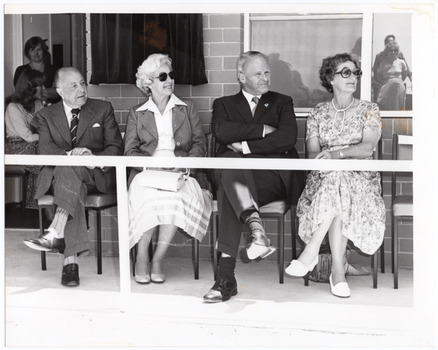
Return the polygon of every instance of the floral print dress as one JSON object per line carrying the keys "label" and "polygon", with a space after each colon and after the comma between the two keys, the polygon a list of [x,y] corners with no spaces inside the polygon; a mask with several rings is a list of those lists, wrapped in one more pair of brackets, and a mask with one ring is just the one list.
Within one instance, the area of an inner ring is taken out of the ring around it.
{"label": "floral print dress", "polygon": [[[305,189],[299,199],[297,207],[297,214],[299,218],[299,235],[305,243],[309,242],[313,234],[322,222],[340,215],[342,222],[342,234],[352,241],[354,245],[366,254],[373,254],[380,246],[383,240],[385,228],[385,207],[381,191],[380,173],[373,171],[311,171],[307,176]],[[333,124],[333,119],[329,114],[329,102],[320,103],[311,111],[307,119],[307,130],[306,141],[313,137],[318,137],[322,150],[335,151],[360,143],[362,139],[363,131],[370,129],[381,136],[381,125],[380,112],[377,104],[361,100],[353,116],[342,123]]]}

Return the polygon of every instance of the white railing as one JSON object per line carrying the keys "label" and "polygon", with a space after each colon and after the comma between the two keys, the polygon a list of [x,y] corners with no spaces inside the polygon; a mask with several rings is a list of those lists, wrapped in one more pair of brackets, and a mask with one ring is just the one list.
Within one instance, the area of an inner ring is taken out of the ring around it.
{"label": "white railing", "polygon": [[120,285],[120,309],[125,311],[131,289],[128,229],[128,201],[126,167],[181,167],[211,169],[223,168],[240,169],[267,169],[290,170],[365,170],[399,172],[413,172],[413,161],[371,160],[325,160],[303,159],[247,159],[209,158],[182,157],[176,158],[133,157],[83,156],[54,156],[40,155],[36,156],[20,155],[5,155],[5,165],[49,165],[72,166],[116,166],[117,185],[119,248]]}

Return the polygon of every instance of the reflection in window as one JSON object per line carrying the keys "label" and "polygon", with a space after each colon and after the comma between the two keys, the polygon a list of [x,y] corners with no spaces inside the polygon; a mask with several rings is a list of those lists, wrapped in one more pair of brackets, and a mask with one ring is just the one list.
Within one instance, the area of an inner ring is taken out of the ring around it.
{"label": "reflection in window", "polygon": [[[291,16],[287,19],[277,20],[272,17],[251,17],[251,49],[260,51],[270,56],[271,76],[272,84],[270,89],[293,97],[295,107],[310,108],[323,101],[331,99],[331,95],[321,86],[318,72],[322,62],[323,58],[339,53],[347,52],[355,54],[360,61],[361,51],[362,19],[360,15],[334,16]],[[359,89],[354,96],[359,97],[360,93]]]}
{"label": "reflection in window", "polygon": [[411,14],[374,14],[373,42],[373,51],[375,55],[373,65],[372,88],[372,101],[378,103],[381,110],[397,111],[406,110],[412,110],[412,94],[411,90],[412,74],[408,63],[411,59]]}

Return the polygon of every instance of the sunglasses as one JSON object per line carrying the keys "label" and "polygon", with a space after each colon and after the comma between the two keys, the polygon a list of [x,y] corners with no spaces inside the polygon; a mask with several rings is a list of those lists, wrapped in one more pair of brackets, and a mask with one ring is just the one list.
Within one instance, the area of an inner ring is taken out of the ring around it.
{"label": "sunglasses", "polygon": [[168,73],[164,72],[162,72],[157,76],[159,77],[154,77],[154,79],[159,79],[160,82],[164,82],[166,81],[168,77],[173,80],[175,79],[175,73],[172,71]]}
{"label": "sunglasses", "polygon": [[353,71],[350,69],[346,67],[344,67],[340,72],[336,72],[335,74],[339,74],[344,78],[348,78],[352,75],[351,74],[355,75],[357,79],[361,79],[360,78],[362,74],[362,71],[359,69]]}

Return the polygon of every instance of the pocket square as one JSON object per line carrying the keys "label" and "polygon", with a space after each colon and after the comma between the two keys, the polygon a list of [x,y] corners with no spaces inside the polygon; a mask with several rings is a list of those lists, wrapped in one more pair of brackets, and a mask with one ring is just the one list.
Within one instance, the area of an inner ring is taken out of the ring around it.
{"label": "pocket square", "polygon": [[100,127],[100,124],[98,123],[96,123],[91,127],[95,128],[96,127]]}

